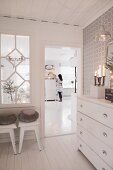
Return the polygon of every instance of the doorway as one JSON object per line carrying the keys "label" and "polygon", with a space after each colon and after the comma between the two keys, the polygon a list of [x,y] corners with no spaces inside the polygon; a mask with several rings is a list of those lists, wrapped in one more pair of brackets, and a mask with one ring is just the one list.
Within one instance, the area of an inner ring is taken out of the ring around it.
{"label": "doorway", "polygon": [[[46,137],[51,136],[62,135],[75,133],[76,131],[76,109],[73,109],[73,96],[76,96],[77,88],[77,83],[76,79],[77,71],[77,61],[76,61],[78,57],[78,50],[77,48],[63,47],[46,47],[45,50],[45,135]],[[59,102],[59,98],[58,94],[57,87],[56,79],[58,78],[58,74],[62,74],[63,78],[63,98],[62,102]]]}

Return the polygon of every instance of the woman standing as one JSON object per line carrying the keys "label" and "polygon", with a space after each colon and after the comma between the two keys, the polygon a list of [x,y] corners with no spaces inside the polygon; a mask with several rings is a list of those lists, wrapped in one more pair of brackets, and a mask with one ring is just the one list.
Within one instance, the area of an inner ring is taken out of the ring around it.
{"label": "woman standing", "polygon": [[60,101],[59,99],[59,102],[62,102],[62,95],[63,89],[62,82],[63,84],[63,79],[61,74],[58,75],[57,84],[57,89]]}

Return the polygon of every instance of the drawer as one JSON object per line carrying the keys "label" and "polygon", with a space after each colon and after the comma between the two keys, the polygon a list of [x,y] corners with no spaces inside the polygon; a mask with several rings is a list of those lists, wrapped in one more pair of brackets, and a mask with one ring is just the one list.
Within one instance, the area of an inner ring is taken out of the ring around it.
{"label": "drawer", "polygon": [[96,121],[79,112],[78,112],[77,116],[77,120],[78,124],[84,128],[92,134],[97,137],[102,141],[113,149],[113,130]]}
{"label": "drawer", "polygon": [[111,170],[113,169],[109,167],[100,157],[87,146],[82,140],[78,139],[78,146],[79,150],[83,153],[94,166],[97,170]]}
{"label": "drawer", "polygon": [[103,105],[97,104],[92,102],[79,99],[78,98],[77,108],[79,112],[83,113],[96,120],[113,129],[113,109],[106,107]]}
{"label": "drawer", "polygon": [[109,166],[113,168],[113,150],[99,140],[95,137],[82,128],[80,127],[78,127],[78,132],[77,132],[79,137],[94,151],[106,162]]}

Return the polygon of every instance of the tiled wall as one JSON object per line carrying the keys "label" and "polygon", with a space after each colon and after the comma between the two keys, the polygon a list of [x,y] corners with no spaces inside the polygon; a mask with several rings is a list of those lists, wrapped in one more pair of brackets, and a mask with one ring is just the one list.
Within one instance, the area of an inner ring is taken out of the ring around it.
{"label": "tiled wall", "polygon": [[103,42],[99,42],[95,41],[95,34],[98,33],[101,25],[104,25],[105,29],[106,30],[110,32],[113,38],[113,7],[108,10],[108,11],[98,18],[92,23],[85,28],[84,27],[83,34],[83,47],[84,47],[83,51],[83,55],[84,59],[83,58],[84,67],[84,71],[83,76],[84,74],[84,79],[83,90],[85,95],[88,95],[90,92],[90,85],[93,84],[94,84],[94,74],[95,70],[97,70],[99,65],[105,63],[106,51],[107,43]]}

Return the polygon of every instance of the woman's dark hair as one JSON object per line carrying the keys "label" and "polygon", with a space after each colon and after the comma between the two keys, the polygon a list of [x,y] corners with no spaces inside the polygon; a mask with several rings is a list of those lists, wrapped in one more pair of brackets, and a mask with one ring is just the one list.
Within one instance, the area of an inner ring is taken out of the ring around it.
{"label": "woman's dark hair", "polygon": [[60,73],[58,76],[61,81],[63,81],[62,75]]}

